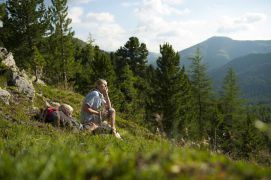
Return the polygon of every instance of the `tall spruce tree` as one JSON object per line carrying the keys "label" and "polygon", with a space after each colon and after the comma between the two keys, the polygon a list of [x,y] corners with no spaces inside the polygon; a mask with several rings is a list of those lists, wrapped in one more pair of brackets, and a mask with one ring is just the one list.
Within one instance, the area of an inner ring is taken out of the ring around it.
{"label": "tall spruce tree", "polygon": [[160,81],[156,85],[156,97],[155,101],[157,109],[157,113],[161,116],[164,133],[165,131],[168,136],[173,136],[177,134],[176,130],[180,132],[179,126],[185,122],[185,116],[183,112],[188,109],[185,101],[187,100],[186,92],[187,88],[186,86],[187,80],[183,70],[180,67],[180,58],[178,53],[173,50],[172,46],[168,44],[163,44],[165,45],[160,46],[160,52],[162,56],[158,58],[157,63],[157,81]]}
{"label": "tall spruce tree", "polygon": [[39,47],[42,39],[46,33],[49,24],[48,17],[48,12],[44,4],[43,0],[6,0],[6,14],[3,18],[3,27],[1,30],[1,39],[3,42],[4,46],[14,53],[15,59],[18,66],[22,68],[28,68],[32,69],[36,68],[31,65],[35,64],[34,51],[34,47]]}
{"label": "tall spruce tree", "polygon": [[245,132],[245,128],[243,127],[245,123],[245,117],[244,112],[243,103],[240,97],[239,90],[235,73],[233,69],[229,68],[226,76],[225,76],[223,85],[221,93],[221,110],[223,114],[224,118],[223,117],[223,122],[220,127],[221,141],[221,147],[224,151],[226,153],[231,153],[236,152],[240,150],[236,149],[239,145],[237,144],[242,144],[244,139],[242,139],[242,135],[243,136]]}
{"label": "tall spruce tree", "polygon": [[211,86],[211,82],[207,74],[207,70],[206,66],[202,63],[202,58],[199,48],[197,48],[194,57],[190,58],[192,61],[192,65],[191,63],[189,74],[192,87],[193,94],[194,100],[194,104],[196,116],[196,128],[194,132],[194,133],[197,137],[198,138],[203,138],[207,136],[207,129],[210,128],[210,112],[212,106],[211,105],[211,93],[212,95]]}
{"label": "tall spruce tree", "polygon": [[156,93],[157,88],[155,86],[159,84],[158,81],[159,81],[157,77],[156,76],[156,69],[151,65],[149,65],[146,72],[147,77],[146,80],[148,85],[146,89],[145,109],[145,118],[144,116],[145,123],[148,127],[148,128],[154,132],[163,130],[162,124],[159,122],[157,121],[161,119],[159,119],[155,118],[159,104],[155,101],[156,99],[156,95],[159,93]]}
{"label": "tall spruce tree", "polygon": [[[117,75],[117,83],[119,87],[127,83],[123,82],[123,78],[123,73],[125,72],[127,76],[135,76],[130,78],[136,81],[132,83],[135,89],[136,94],[132,96],[124,93],[129,91],[122,91],[124,97],[129,98],[125,100],[129,102],[129,106],[133,107],[132,109],[137,111],[133,114],[144,114],[145,104],[146,94],[146,90],[148,85],[146,81],[146,77],[147,59],[148,51],[144,43],[140,43],[137,37],[130,37],[124,46],[118,49],[113,57],[114,61],[115,70]],[[126,65],[130,66],[127,68],[132,71],[132,73],[128,72]]]}
{"label": "tall spruce tree", "polygon": [[68,16],[68,11],[67,0],[52,0],[52,7],[50,8],[51,12],[51,31],[49,41],[49,52],[51,53],[51,57],[48,63],[48,67],[51,71],[48,72],[50,77],[52,78],[55,83],[63,84],[66,89],[68,81],[72,76],[73,72],[74,58],[74,48],[72,40],[74,33],[70,27],[71,20]]}
{"label": "tall spruce tree", "polygon": [[80,50],[77,55],[76,60],[80,65],[80,69],[76,72],[75,79],[74,87],[76,91],[81,93],[85,95],[92,87],[93,89],[93,85],[95,81],[92,76],[93,72],[92,66],[93,67],[92,63],[94,60],[95,52],[95,48],[92,44],[92,42],[88,42],[87,45]]}
{"label": "tall spruce tree", "polygon": [[126,118],[130,119],[131,118],[135,118],[138,113],[138,109],[136,101],[137,94],[137,90],[135,88],[136,78],[133,73],[128,64],[124,65],[120,71],[121,71],[121,75],[119,80],[120,84],[119,83],[119,88],[122,94],[122,96],[120,96],[120,112],[124,113],[125,117]]}
{"label": "tall spruce tree", "polygon": [[129,39],[124,46],[117,50],[116,55],[117,56],[116,63],[117,69],[122,69],[127,63],[131,68],[131,69],[135,75],[143,78],[145,77],[148,52],[148,51],[145,44],[144,43],[140,43],[138,38],[136,37],[130,37]]}

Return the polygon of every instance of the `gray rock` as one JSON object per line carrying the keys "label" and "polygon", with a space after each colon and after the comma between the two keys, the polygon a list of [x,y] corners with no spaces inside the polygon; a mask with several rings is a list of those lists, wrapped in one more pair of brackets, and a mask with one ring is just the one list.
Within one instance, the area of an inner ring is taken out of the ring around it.
{"label": "gray rock", "polygon": [[4,59],[4,57],[7,57],[5,56],[9,53],[8,52],[5,48],[1,47],[0,47],[0,58]]}
{"label": "gray rock", "polygon": [[7,66],[10,72],[9,79],[8,78],[9,85],[15,86],[18,87],[19,92],[21,92],[25,94],[32,100],[35,94],[35,90],[31,81],[28,77],[26,73],[24,71],[20,71],[18,67],[17,67],[13,56],[11,52],[10,54],[5,48],[1,48],[0,46],[0,58],[3,59],[2,62],[5,66]]}
{"label": "gray rock", "polygon": [[3,59],[2,63],[9,68],[13,68],[17,70],[18,70],[18,69],[14,60],[14,58],[12,54],[13,53],[9,53],[3,58],[1,59]]}
{"label": "gray rock", "polygon": [[21,73],[15,72],[13,72],[12,75],[10,82],[11,82],[11,85],[13,85],[17,87],[18,87],[18,91],[25,94],[31,99],[33,98],[35,94],[35,90],[32,83],[28,78],[28,76],[24,73],[26,72],[19,72]]}
{"label": "gray rock", "polygon": [[0,98],[5,104],[9,105],[9,102],[11,95],[8,91],[1,89],[0,90]]}

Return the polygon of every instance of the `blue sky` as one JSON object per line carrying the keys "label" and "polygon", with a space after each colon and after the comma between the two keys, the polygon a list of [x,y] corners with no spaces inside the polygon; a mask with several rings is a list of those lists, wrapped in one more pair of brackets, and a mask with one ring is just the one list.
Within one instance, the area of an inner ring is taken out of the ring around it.
{"label": "blue sky", "polygon": [[174,49],[179,51],[205,40],[210,37],[215,36],[225,36],[239,40],[271,40],[271,0],[68,0],[69,12],[69,16],[72,20],[71,26],[75,32],[75,36],[85,41],[87,40],[90,33],[96,44],[103,49],[109,51],[113,51],[124,45],[131,36],[137,36],[141,42],[146,43],[148,50],[155,52],[159,52],[159,45],[167,42],[173,45]]}

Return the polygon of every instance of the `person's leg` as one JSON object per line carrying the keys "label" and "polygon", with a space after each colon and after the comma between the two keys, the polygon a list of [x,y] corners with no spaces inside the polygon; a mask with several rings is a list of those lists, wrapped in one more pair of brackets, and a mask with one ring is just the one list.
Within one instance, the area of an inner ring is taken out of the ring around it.
{"label": "person's leg", "polygon": [[116,130],[115,123],[116,112],[114,108],[110,108],[109,111],[109,116],[110,124],[112,129],[113,135],[117,138],[122,139],[120,135]]}
{"label": "person's leg", "polygon": [[95,123],[91,122],[89,122],[84,124],[83,125],[84,129],[88,131],[89,133],[94,134],[96,133],[94,132],[99,126],[98,127]]}
{"label": "person's leg", "polygon": [[110,124],[114,131],[116,130],[115,126],[115,122],[116,112],[114,108],[111,108],[107,111],[109,111],[109,118]]}

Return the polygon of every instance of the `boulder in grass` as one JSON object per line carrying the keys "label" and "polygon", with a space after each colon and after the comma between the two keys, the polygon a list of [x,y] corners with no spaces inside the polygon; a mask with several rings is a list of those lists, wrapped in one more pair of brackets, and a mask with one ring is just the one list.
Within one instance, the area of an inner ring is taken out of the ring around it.
{"label": "boulder in grass", "polygon": [[0,88],[0,100],[4,102],[5,104],[9,105],[9,102],[11,95],[8,91],[5,90]]}
{"label": "boulder in grass", "polygon": [[28,78],[28,77],[24,71],[20,72],[12,72],[11,78],[9,82],[10,82],[10,84],[15,86],[18,87],[19,92],[26,94],[28,98],[29,97],[31,99],[33,98],[35,94],[35,90],[32,83]]}
{"label": "boulder in grass", "polygon": [[26,73],[24,71],[20,71],[18,67],[17,67],[14,59],[12,53],[9,53],[5,48],[1,48],[0,46],[0,57],[2,60],[2,64],[4,64],[7,68],[9,72],[8,81],[8,85],[15,86],[18,88],[19,92],[26,94],[30,99],[34,99],[33,98],[35,94],[35,90],[33,85],[31,81],[28,77]]}

